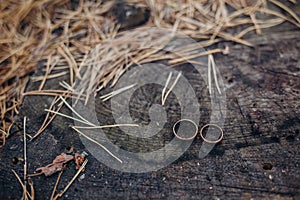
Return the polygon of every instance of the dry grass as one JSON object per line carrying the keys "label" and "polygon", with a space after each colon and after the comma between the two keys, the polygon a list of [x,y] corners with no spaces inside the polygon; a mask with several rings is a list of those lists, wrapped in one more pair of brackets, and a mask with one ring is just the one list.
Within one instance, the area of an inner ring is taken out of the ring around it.
{"label": "dry grass", "polygon": [[[108,11],[111,7],[113,2],[102,3],[88,2],[80,1],[80,5],[75,8],[69,0],[43,0],[39,1],[27,0],[9,0],[0,3],[0,81],[0,128],[7,133],[8,127],[12,123],[14,114],[18,114],[18,109],[22,101],[22,94],[30,75],[36,69],[38,61],[45,61],[45,76],[37,81],[42,81],[39,90],[41,95],[47,93],[42,91],[47,78],[52,78],[61,75],[57,71],[66,69],[68,74],[70,74],[70,82],[73,82],[74,76],[78,75],[78,67],[85,54],[89,52],[91,47],[99,43],[104,39],[111,36],[109,34],[115,26],[112,20],[106,16]],[[61,92],[63,95],[66,91]]]}
{"label": "dry grass", "polygon": [[[159,52],[158,47],[162,47],[168,42],[169,38],[162,38],[146,33],[132,31],[116,37],[119,32],[119,26],[110,11],[115,1],[86,1],[80,0],[77,6],[69,0],[7,0],[0,3],[0,128],[7,134],[14,115],[18,114],[18,110],[22,100],[22,94],[30,75],[36,68],[39,61],[44,69],[44,75],[33,80],[40,82],[39,90],[25,93],[29,95],[47,95],[73,97],[71,93],[76,79],[81,79],[78,96],[87,99],[90,94],[96,93],[103,88],[114,84],[129,67],[140,63],[163,59],[169,59],[170,64],[181,62],[200,55],[192,54],[192,50],[199,47],[191,46],[180,50],[186,58],[179,58],[174,55],[165,55]],[[259,0],[255,1],[241,0],[220,0],[216,1],[202,0],[180,0],[174,1],[168,0],[164,1],[154,0],[143,1],[139,0],[128,0],[128,3],[135,3],[141,6],[149,8],[152,13],[148,23],[143,26],[151,26],[179,30],[193,38],[199,40],[199,44],[205,47],[224,40],[237,42],[246,45],[252,45],[243,38],[249,32],[254,31],[258,34],[262,34],[262,29],[278,25],[287,21],[300,28],[300,18],[284,3],[277,0]],[[48,79],[58,77],[68,73],[69,77],[68,83],[63,83],[61,91],[44,90],[45,83]],[[87,55],[95,48],[92,53],[97,54],[93,59]],[[279,8],[286,12],[280,12],[273,7]],[[213,52],[224,52],[224,50],[217,49]],[[95,70],[92,75],[88,70]],[[235,27],[241,27],[239,32]],[[292,0],[289,4],[296,3]],[[147,41],[151,41],[150,47]]]}

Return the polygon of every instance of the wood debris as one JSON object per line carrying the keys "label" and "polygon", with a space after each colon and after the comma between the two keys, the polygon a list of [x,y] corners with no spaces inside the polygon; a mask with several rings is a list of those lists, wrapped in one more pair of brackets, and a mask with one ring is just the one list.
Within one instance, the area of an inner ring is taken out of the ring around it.
{"label": "wood debris", "polygon": [[51,176],[53,174],[62,170],[65,164],[74,159],[74,157],[73,155],[69,155],[64,153],[62,153],[54,159],[52,163],[44,167],[37,168],[36,171],[39,174],[35,174],[33,175],[37,175],[44,174],[46,176]]}
{"label": "wood debris", "polygon": [[[74,159],[76,164],[76,168],[77,170],[80,169],[80,168],[84,162],[85,158],[86,158],[87,154],[86,152],[81,152],[83,153],[75,153]],[[84,168],[83,167],[82,171],[86,170]]]}

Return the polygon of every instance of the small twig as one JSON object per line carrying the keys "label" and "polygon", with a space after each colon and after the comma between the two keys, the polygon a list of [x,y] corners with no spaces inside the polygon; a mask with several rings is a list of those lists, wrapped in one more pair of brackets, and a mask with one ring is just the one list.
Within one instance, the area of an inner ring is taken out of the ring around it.
{"label": "small twig", "polygon": [[63,196],[63,195],[69,188],[78,176],[80,173],[85,167],[88,161],[88,159],[86,159],[83,163],[82,165],[71,180],[68,184],[64,189],[64,190],[57,194],[53,199],[54,200],[58,199],[58,198]]}
{"label": "small twig", "polygon": [[24,185],[23,196],[26,197],[25,199],[27,199],[27,195],[26,196],[27,188],[27,155],[26,140],[26,117],[25,115],[23,122],[23,138],[24,142],[23,140],[24,144],[24,167],[23,165],[24,171]]}
{"label": "small twig", "polygon": [[89,137],[76,128],[74,127],[72,127],[73,129],[81,135],[85,137],[85,138],[98,145],[103,149],[110,155],[120,162],[121,164],[122,162],[122,160],[120,159],[111,152],[104,146],[95,140]]}

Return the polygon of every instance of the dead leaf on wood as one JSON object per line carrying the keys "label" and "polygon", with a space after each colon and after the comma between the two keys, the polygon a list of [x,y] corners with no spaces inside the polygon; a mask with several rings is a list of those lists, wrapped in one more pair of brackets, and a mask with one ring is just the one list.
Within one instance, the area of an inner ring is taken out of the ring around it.
{"label": "dead leaf on wood", "polygon": [[46,176],[50,176],[55,173],[62,170],[64,165],[65,164],[70,161],[74,159],[74,156],[72,155],[68,155],[64,153],[62,153],[54,159],[52,163],[44,167],[37,168],[35,171],[39,173],[36,175],[44,174]]}

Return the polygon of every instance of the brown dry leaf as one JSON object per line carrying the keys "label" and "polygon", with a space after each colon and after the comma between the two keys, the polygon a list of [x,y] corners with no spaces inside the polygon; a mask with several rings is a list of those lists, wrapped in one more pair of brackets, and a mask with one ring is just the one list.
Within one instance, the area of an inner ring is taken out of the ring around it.
{"label": "brown dry leaf", "polygon": [[50,176],[55,173],[62,170],[64,165],[65,164],[70,161],[74,159],[74,156],[72,155],[68,155],[64,153],[62,153],[54,159],[52,163],[44,167],[37,168],[36,171],[38,172],[38,176],[40,174],[44,174],[46,176]]}

